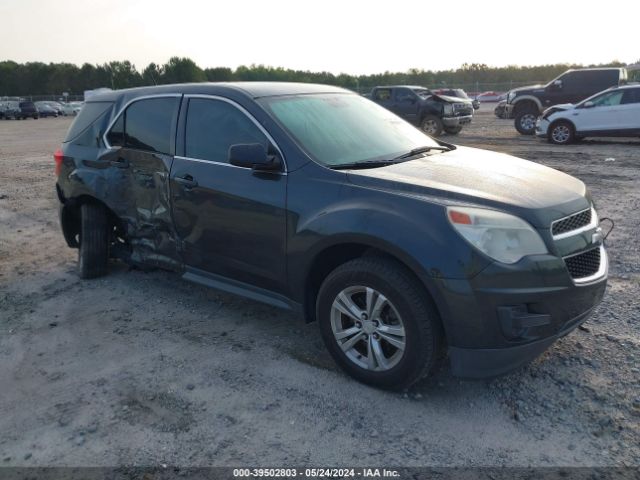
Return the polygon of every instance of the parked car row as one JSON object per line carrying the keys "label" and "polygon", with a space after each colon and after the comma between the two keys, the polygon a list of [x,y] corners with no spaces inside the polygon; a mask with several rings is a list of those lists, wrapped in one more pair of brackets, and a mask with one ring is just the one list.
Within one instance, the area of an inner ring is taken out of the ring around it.
{"label": "parked car row", "polygon": [[43,117],[74,116],[78,114],[83,106],[83,102],[79,102],[61,103],[53,101],[39,101],[35,102],[29,101],[8,101],[0,104],[0,118],[18,120],[31,118],[36,119]]}
{"label": "parked car row", "polygon": [[545,85],[537,85],[514,89],[508,92],[506,100],[496,106],[494,112],[498,118],[512,118],[517,132],[526,135],[535,135],[556,144],[567,144],[586,137],[615,137],[640,136],[640,84],[627,84],[628,75],[625,68],[591,68],[568,70]]}

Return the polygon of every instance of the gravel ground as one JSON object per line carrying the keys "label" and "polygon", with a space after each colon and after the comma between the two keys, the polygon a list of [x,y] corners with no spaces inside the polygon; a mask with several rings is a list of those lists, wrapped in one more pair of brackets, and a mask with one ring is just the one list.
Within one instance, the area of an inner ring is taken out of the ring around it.
{"label": "gravel ground", "polygon": [[505,152],[548,165],[581,178],[592,191],[601,215],[611,217],[617,225],[608,241],[611,264],[609,285],[605,300],[584,327],[563,338],[532,364],[502,378],[485,381],[462,381],[451,376],[447,366],[406,393],[381,392],[359,384],[339,372],[322,346],[317,326],[270,307],[188,283],[169,273],[130,271],[122,264],[112,264],[109,277],[81,282],[75,274],[75,252],[65,246],[57,222],[52,152],[57,148],[71,120],[63,118],[0,122],[0,411],[0,466],[107,466],[124,464],[197,466],[372,465],[415,466],[637,466],[640,458],[640,305],[640,257],[638,253],[640,210],[639,140],[589,141],[561,148],[516,133],[510,121],[493,118],[491,105],[483,105],[471,126],[450,142]]}

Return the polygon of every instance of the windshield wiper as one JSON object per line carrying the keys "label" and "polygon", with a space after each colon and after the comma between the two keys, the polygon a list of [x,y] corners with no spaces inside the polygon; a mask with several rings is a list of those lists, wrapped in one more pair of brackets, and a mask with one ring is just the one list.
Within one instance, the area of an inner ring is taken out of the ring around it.
{"label": "windshield wiper", "polygon": [[346,169],[359,169],[374,168],[381,167],[398,163],[397,158],[392,160],[374,160],[355,162],[348,163],[335,165],[331,165],[330,168],[335,170]]}
{"label": "windshield wiper", "polygon": [[404,154],[394,158],[395,161],[405,159],[419,154],[428,152],[434,150],[445,151],[449,151],[453,149],[445,146],[424,146],[422,147],[415,148]]}

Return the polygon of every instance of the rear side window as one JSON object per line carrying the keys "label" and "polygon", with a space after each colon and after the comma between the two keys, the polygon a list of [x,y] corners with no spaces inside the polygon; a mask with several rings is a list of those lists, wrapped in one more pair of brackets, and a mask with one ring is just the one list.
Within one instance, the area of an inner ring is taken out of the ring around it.
{"label": "rear side window", "polygon": [[228,163],[228,153],[230,145],[258,143],[264,145],[268,150],[268,139],[256,125],[242,112],[234,106],[224,101],[205,99],[190,99],[187,114],[185,140],[185,153],[186,157],[224,163]]}
{"label": "rear side window", "polygon": [[171,149],[171,136],[179,105],[180,99],[176,97],[163,97],[136,101],[130,105],[114,124],[106,136],[110,146],[122,146],[133,149],[154,152],[169,154]]}
{"label": "rear side window", "polygon": [[640,88],[633,88],[629,89],[625,89],[624,94],[622,100],[622,104],[636,104],[640,103]]}
{"label": "rear side window", "polygon": [[[106,116],[106,112],[113,106],[113,102],[90,102],[85,104],[78,114],[68,131],[64,143],[72,142],[83,145],[96,145],[95,140],[101,132],[98,131],[85,136],[85,133],[95,125],[104,127],[103,122],[98,121],[101,119],[104,120]],[[87,136],[91,137],[90,143],[87,143]],[[78,139],[81,135],[85,138],[82,140]]]}

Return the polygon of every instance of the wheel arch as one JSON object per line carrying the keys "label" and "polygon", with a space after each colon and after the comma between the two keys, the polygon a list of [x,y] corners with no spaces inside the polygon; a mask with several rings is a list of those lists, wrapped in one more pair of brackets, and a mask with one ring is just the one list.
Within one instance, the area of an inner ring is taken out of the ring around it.
{"label": "wheel arch", "polygon": [[317,252],[309,263],[304,283],[303,313],[306,324],[316,321],[316,303],[318,293],[324,279],[337,267],[351,260],[365,256],[385,258],[394,262],[408,273],[424,290],[427,301],[431,303],[438,316],[437,321],[446,338],[446,324],[444,320],[438,293],[429,276],[422,268],[417,261],[408,254],[382,242],[362,238],[335,242],[326,246]]}
{"label": "wheel arch", "polygon": [[82,194],[76,197],[66,199],[62,197],[62,193],[57,186],[58,195],[62,203],[60,209],[60,223],[65,240],[68,246],[72,248],[78,248],[77,236],[80,232],[81,220],[80,210],[82,205],[89,203],[102,205],[105,208],[110,224],[114,225],[118,224],[119,220],[116,214],[110,209],[108,205],[95,197],[87,194]]}
{"label": "wheel arch", "polygon": [[528,106],[532,106],[537,109],[539,114],[542,110],[542,104],[540,100],[534,96],[530,95],[526,95],[516,99],[513,110],[514,110],[514,114],[517,114]]}

